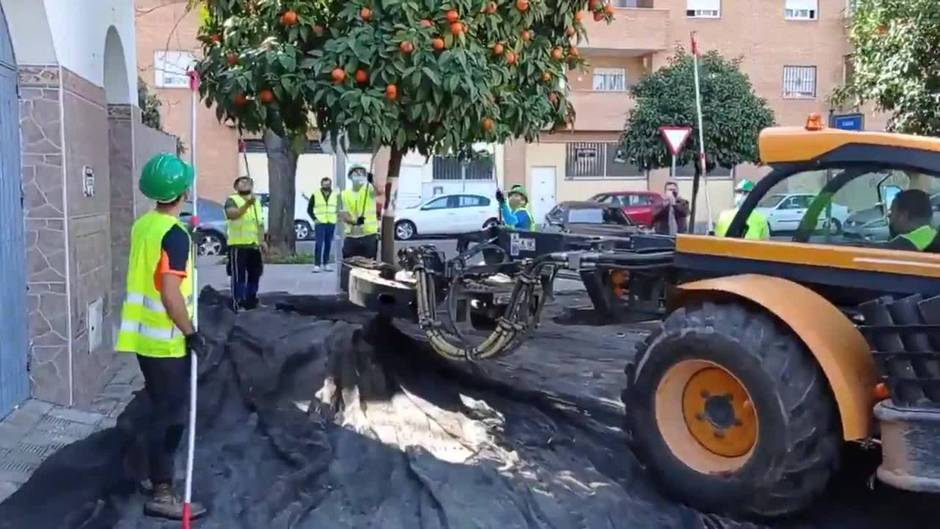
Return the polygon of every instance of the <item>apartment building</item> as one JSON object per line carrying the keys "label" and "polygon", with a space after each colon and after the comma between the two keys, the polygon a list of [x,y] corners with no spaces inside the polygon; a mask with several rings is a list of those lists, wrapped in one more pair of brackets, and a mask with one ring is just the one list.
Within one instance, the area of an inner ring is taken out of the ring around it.
{"label": "apartment building", "polygon": [[[778,125],[801,125],[811,111],[829,115],[828,95],[844,80],[845,60],[849,50],[845,29],[848,18],[847,0],[614,0],[615,18],[609,25],[584,17],[589,39],[579,47],[591,64],[587,72],[571,72],[568,80],[577,117],[573,130],[543,136],[539,144],[516,143],[506,147],[507,182],[528,184],[537,214],[546,212],[556,201],[583,199],[601,191],[661,189],[669,170],[646,173],[616,159],[617,141],[634,102],[627,92],[634,83],[665,64],[677,45],[689,46],[691,32],[695,32],[702,51],[716,50],[726,57],[742,57],[742,70],[749,76],[756,92],[766,99],[774,111]],[[714,215],[731,202],[734,177],[760,178],[762,169],[747,165],[731,171],[719,169],[709,175],[709,194]],[[677,178],[685,194],[691,194],[691,168],[679,168]],[[866,128],[883,128],[884,121],[876,116],[866,116]]]}

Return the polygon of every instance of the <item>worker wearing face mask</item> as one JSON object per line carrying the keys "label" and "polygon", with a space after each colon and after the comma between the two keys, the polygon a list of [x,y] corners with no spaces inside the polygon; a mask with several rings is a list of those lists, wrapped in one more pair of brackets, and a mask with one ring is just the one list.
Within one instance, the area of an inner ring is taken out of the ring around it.
{"label": "worker wearing face mask", "polygon": [[320,272],[321,270],[332,271],[333,269],[330,263],[330,253],[336,225],[339,200],[337,194],[333,192],[331,179],[325,176],[321,181],[320,191],[312,193],[309,199],[307,212],[315,224],[315,233],[314,272]]}
{"label": "worker wearing face mask", "polygon": [[[739,209],[749,194],[754,188],[754,183],[744,178],[735,188],[735,207],[721,212],[715,227],[715,234],[720,237],[724,237]],[[754,240],[766,240],[770,238],[770,233],[769,224],[766,216],[757,211],[752,211],[748,217],[746,233],[744,238]]]}
{"label": "worker wearing face mask", "polygon": [[344,223],[345,233],[342,253],[343,259],[355,256],[376,259],[378,250],[378,223],[376,203],[376,193],[372,176],[363,166],[353,166],[348,173],[350,187],[342,192],[339,217]]}
{"label": "worker wearing face mask", "polygon": [[227,222],[228,240],[228,271],[230,275],[233,304],[233,310],[252,309],[258,306],[257,294],[263,270],[262,250],[265,249],[263,220],[261,206],[253,192],[253,181],[250,177],[244,176],[235,180],[234,185],[235,193],[228,198],[224,206]]}

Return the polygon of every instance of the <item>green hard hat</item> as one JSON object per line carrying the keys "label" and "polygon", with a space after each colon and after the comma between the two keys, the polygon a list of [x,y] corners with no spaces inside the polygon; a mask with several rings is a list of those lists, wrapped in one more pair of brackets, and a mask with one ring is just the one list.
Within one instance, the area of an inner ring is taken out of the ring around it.
{"label": "green hard hat", "polygon": [[521,184],[517,184],[510,187],[509,195],[516,194],[521,194],[528,202],[528,193],[525,187]]}
{"label": "green hard hat", "polygon": [[146,197],[161,203],[172,202],[185,193],[193,184],[195,175],[192,166],[173,154],[161,153],[151,158],[142,170],[139,183],[139,189]]}
{"label": "green hard hat", "polygon": [[742,179],[735,187],[735,191],[744,192],[751,192],[754,188],[755,184],[751,181],[747,179]]}

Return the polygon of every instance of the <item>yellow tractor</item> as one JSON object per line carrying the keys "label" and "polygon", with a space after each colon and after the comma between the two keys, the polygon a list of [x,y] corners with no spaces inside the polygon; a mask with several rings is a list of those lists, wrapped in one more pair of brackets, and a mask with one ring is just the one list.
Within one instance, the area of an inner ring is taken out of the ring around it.
{"label": "yellow tractor", "polygon": [[[940,218],[940,139],[825,129],[816,115],[804,127],[767,129],[760,136],[761,159],[771,171],[755,185],[723,236],[633,234],[629,237],[589,237],[493,228],[468,236],[450,260],[431,245],[400,250],[398,265],[344,260],[341,284],[351,301],[389,316],[415,319],[436,351],[449,360],[475,362],[510,353],[534,331],[559,269],[580,272],[599,312],[665,314],[660,327],[645,340],[626,369],[625,430],[633,451],[666,491],[681,501],[703,510],[747,517],[772,517],[796,513],[820,497],[838,468],[845,443],[882,444],[883,462],[876,473],[881,481],[906,490],[940,492],[940,253],[936,227]],[[769,220],[771,240],[746,240],[747,218],[756,210]],[[473,339],[482,328],[491,331],[482,341]]]}
{"label": "yellow tractor", "polygon": [[[825,129],[812,117],[805,128],[771,128],[760,134],[761,159],[772,170],[760,180],[740,208],[725,237],[678,235],[671,269],[676,278],[667,296],[667,316],[627,367],[627,388],[623,393],[628,441],[641,461],[669,494],[699,509],[747,517],[771,517],[796,513],[820,497],[839,465],[844,443],[881,442],[883,457],[876,476],[884,483],[906,490],[940,493],[940,254],[935,253],[940,212],[940,139],[884,133],[855,132]],[[767,216],[775,232],[770,241],[745,240],[746,220],[755,209]]]}

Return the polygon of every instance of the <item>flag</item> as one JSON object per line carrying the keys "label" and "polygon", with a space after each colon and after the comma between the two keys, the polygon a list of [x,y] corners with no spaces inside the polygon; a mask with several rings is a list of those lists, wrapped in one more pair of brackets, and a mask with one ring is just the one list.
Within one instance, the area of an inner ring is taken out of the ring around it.
{"label": "flag", "polygon": [[188,69],[187,73],[190,83],[190,89],[193,91],[198,91],[200,86],[201,81],[200,76],[198,72],[195,68],[193,68],[189,70]]}
{"label": "flag", "polygon": [[695,32],[691,32],[691,50],[692,54],[698,57],[700,54],[697,40],[695,36]]}

